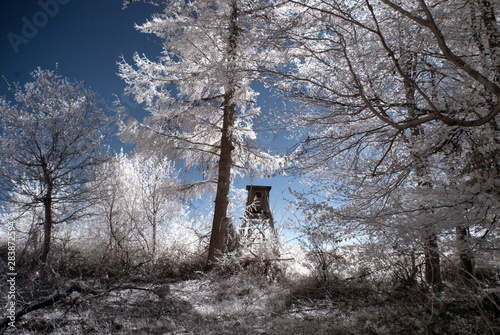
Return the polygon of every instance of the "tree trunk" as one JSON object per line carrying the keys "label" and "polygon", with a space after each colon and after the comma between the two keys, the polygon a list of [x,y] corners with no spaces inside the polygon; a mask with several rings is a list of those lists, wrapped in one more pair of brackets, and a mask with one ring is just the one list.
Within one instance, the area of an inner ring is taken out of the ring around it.
{"label": "tree trunk", "polygon": [[481,0],[480,3],[482,21],[486,29],[486,36],[488,41],[488,45],[491,59],[496,71],[495,76],[495,80],[498,80],[498,76],[500,75],[500,59],[499,55],[500,41],[500,32],[497,27],[498,24],[495,13],[494,6],[489,0]]}
{"label": "tree trunk", "polygon": [[218,175],[217,188],[213,221],[207,264],[206,268],[209,269],[224,252],[226,235],[226,228],[228,220],[227,213],[231,180],[232,153],[234,149],[232,134],[232,128],[234,125],[234,118],[236,111],[236,107],[233,101],[235,83],[231,66],[236,56],[237,39],[238,31],[237,24],[238,10],[235,2],[232,2],[232,10],[228,26],[229,30],[228,45],[227,72],[228,80],[225,86],[225,90],[223,106],[223,123],[220,146],[220,153]]}
{"label": "tree trunk", "polygon": [[458,249],[458,254],[460,262],[460,266],[459,273],[462,279],[471,279],[473,275],[474,266],[472,258],[471,251],[468,246],[466,240],[469,235],[468,228],[464,226],[457,226],[456,230]]}
{"label": "tree trunk", "polygon": [[416,278],[418,271],[418,267],[416,261],[415,250],[416,249],[412,248],[410,254],[411,270],[409,278],[410,281],[414,283],[415,281],[416,283]]}
{"label": "tree trunk", "polygon": [[[430,233],[423,236],[424,250],[425,278],[426,282],[432,285],[439,285],[441,282],[440,267],[440,260],[439,251],[437,243],[437,237],[435,233]],[[405,96],[408,107],[408,115],[413,119],[417,117],[417,109],[415,96],[416,88],[414,81],[417,75],[417,70],[415,62],[417,55],[413,54],[407,54],[401,61],[401,66],[407,77],[403,79],[406,91]],[[426,158],[414,153],[412,154],[414,162],[414,169],[417,176],[422,177],[428,175]],[[424,133],[422,127],[411,127],[411,134],[413,138],[417,138]],[[423,179],[418,186],[432,189],[432,183]]]}
{"label": "tree trunk", "polygon": [[[230,104],[224,108],[224,117],[221,144],[221,148],[219,164],[219,170],[215,203],[215,207],[213,221],[209,250],[207,268],[210,268],[217,258],[221,256],[224,250],[224,243],[226,234],[227,216],[227,211],[229,199],[229,194],[231,179],[232,152],[234,148],[232,143],[231,128],[234,122],[234,118],[235,108],[234,104]],[[225,93],[228,95],[233,93]]]}
{"label": "tree trunk", "polygon": [[441,284],[441,279],[440,258],[438,246],[437,241],[437,236],[433,233],[426,238],[425,245],[425,252],[424,254],[425,258],[424,262],[425,266],[425,279],[427,283],[436,286]]}
{"label": "tree trunk", "polygon": [[53,224],[52,205],[53,201],[52,196],[52,187],[49,186],[47,193],[44,198],[43,204],[44,204],[45,217],[44,224],[44,238],[42,248],[42,252],[40,257],[40,261],[43,267],[45,265],[47,260],[50,249],[51,239],[51,233]]}
{"label": "tree trunk", "polygon": [[156,257],[156,248],[157,232],[156,217],[153,219],[154,221],[152,228],[152,247],[152,251],[153,257]]}

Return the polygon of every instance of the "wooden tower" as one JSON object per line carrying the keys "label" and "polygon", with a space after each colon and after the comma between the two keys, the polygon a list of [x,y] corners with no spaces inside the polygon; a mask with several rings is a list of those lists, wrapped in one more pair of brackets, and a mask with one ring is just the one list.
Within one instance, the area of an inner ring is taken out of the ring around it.
{"label": "wooden tower", "polygon": [[267,186],[247,185],[246,188],[248,192],[245,214],[242,227],[243,233],[252,241],[256,242],[269,239],[276,238],[276,233],[272,213],[270,209],[269,193],[271,189],[271,186]]}

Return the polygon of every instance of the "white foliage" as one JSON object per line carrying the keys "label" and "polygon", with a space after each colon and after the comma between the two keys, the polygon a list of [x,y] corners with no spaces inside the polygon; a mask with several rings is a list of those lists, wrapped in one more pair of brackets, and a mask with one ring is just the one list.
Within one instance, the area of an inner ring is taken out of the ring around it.
{"label": "white foliage", "polygon": [[[435,234],[443,238],[454,235],[457,227],[470,227],[469,247],[479,246],[498,235],[499,185],[499,133],[495,113],[499,111],[498,66],[498,52],[491,53],[490,48],[498,48],[498,22],[490,14],[498,10],[497,2],[441,1],[426,1],[410,6],[405,2],[373,1],[296,1],[295,5],[304,11],[290,33],[290,46],[296,58],[287,75],[291,80],[280,84],[281,89],[292,94],[304,107],[286,116],[293,119],[282,122],[305,139],[289,157],[309,180],[310,190],[299,197],[299,204],[310,221],[309,228],[318,228],[325,234],[339,231],[343,238],[357,239],[361,242],[371,238],[398,248],[423,248],[421,237]],[[492,122],[487,123],[489,115],[493,116]]]}
{"label": "white foliage", "polygon": [[[5,201],[6,210],[15,226],[19,226],[21,236],[37,240],[33,232],[39,233],[41,223],[45,225],[44,233],[49,235],[53,225],[76,222],[83,217],[92,199],[91,184],[99,176],[95,174],[96,169],[106,158],[106,148],[104,144],[104,138],[107,132],[108,120],[103,111],[103,106],[94,93],[84,88],[82,82],[74,82],[57,74],[57,72],[38,68],[31,73],[32,81],[21,86],[17,84],[12,86],[15,98],[15,102],[9,102],[0,97],[0,200]],[[50,250],[47,242],[44,252]]]}
{"label": "white foliage", "polygon": [[121,152],[103,169],[103,173],[109,177],[98,188],[98,196],[99,202],[93,209],[97,219],[89,222],[91,231],[104,241],[111,238],[111,244],[116,244],[115,248],[137,248],[148,255],[154,256],[158,249],[159,242],[172,227],[186,221],[187,213],[181,201],[180,185],[177,179],[177,174],[169,160],[156,161],[138,156],[130,157]]}
{"label": "white foliage", "polygon": [[284,159],[261,149],[254,143],[257,139],[253,128],[255,120],[260,117],[261,111],[256,102],[258,93],[250,85],[260,79],[260,69],[275,66],[285,60],[274,57],[270,33],[265,29],[267,23],[262,14],[270,11],[270,2],[237,2],[238,12],[238,33],[236,45],[232,45],[228,35],[231,7],[228,1],[216,2],[193,2],[175,1],[168,4],[163,13],[158,13],[145,23],[136,27],[140,32],[157,35],[165,49],[156,62],[143,55],[135,54],[133,58],[134,65],[129,64],[124,58],[119,64],[119,75],[127,84],[126,93],[131,95],[139,103],[144,103],[149,116],[140,122],[133,121],[122,125],[122,137],[137,144],[137,150],[143,154],[182,160],[186,168],[202,167],[204,180],[212,180],[216,176],[221,134],[224,97],[229,81],[234,89],[232,100],[224,103],[234,103],[237,109],[234,125],[230,130],[234,148],[232,157],[235,175],[249,169],[269,173],[278,169],[284,165]]}

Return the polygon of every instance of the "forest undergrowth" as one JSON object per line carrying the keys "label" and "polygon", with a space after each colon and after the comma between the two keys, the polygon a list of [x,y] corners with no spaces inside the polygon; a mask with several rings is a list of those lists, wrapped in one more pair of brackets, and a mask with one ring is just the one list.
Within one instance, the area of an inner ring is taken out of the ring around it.
{"label": "forest undergrowth", "polygon": [[[453,276],[446,279],[441,287],[433,289],[418,281],[408,282],[396,276],[382,278],[364,270],[356,272],[347,279],[332,271],[320,274],[313,269],[307,274],[299,274],[291,270],[297,260],[292,257],[271,259],[233,255],[222,260],[219,266],[209,272],[203,272],[202,256],[181,264],[173,259],[160,259],[126,265],[121,262],[102,264],[91,263],[92,257],[72,259],[71,267],[62,260],[52,259],[52,267],[42,276],[31,268],[27,260],[17,273],[17,291],[16,330],[6,327],[8,319],[2,319],[3,331],[14,334],[332,334],[336,335],[359,334],[498,334],[500,330],[500,282],[497,276],[482,277],[466,283]],[[7,278],[2,274],[2,307],[7,304]]]}

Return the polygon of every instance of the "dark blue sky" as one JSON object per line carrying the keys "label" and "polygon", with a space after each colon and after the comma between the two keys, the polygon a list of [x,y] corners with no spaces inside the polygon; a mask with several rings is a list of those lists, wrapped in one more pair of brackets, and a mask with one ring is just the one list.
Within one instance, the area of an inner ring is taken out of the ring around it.
{"label": "dark blue sky", "polygon": [[[0,9],[0,73],[9,83],[18,82],[22,84],[31,80],[30,73],[38,67],[45,69],[55,69],[57,64],[59,75],[85,82],[86,87],[96,92],[111,105],[115,94],[121,97],[123,103],[130,113],[141,119],[141,108],[132,103],[130,99],[122,95],[125,84],[117,75],[118,68],[116,64],[122,55],[130,62],[134,52],[144,53],[152,60],[160,54],[161,48],[149,39],[155,36],[139,33],[134,27],[134,23],[141,24],[161,9],[144,3],[135,3],[122,10],[122,0],[1,0]],[[281,200],[289,184],[288,178],[278,177],[269,179],[258,180],[246,179],[237,181],[237,186],[243,188],[248,183],[273,185],[271,202]],[[0,78],[0,95],[12,100],[12,95],[8,92],[6,81]],[[273,136],[263,134],[263,145],[274,145]],[[112,142],[116,151],[122,145],[115,137]],[[285,204],[280,202],[279,208]],[[110,110],[109,115],[114,115]]]}
{"label": "dark blue sky", "polygon": [[[143,52],[153,57],[159,53],[160,48],[148,40],[148,36],[140,33],[134,29],[134,23],[143,23],[157,8],[139,2],[122,11],[122,0],[2,0],[0,13],[1,37],[0,56],[1,54],[0,73],[10,82],[18,81],[22,83],[30,80],[29,73],[39,66],[45,69],[54,69],[57,62],[59,74],[74,79],[85,82],[86,87],[98,93],[106,100],[112,100],[112,94],[121,95],[125,83],[116,75],[117,69],[116,63],[121,54],[130,60],[135,51]],[[0,82],[0,95],[8,95],[5,81]]]}

